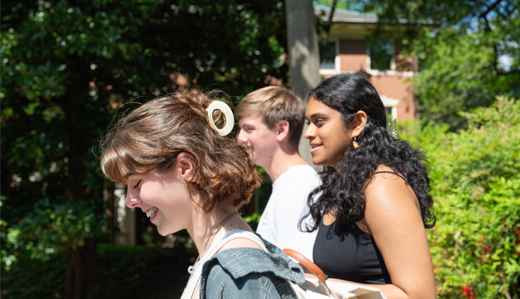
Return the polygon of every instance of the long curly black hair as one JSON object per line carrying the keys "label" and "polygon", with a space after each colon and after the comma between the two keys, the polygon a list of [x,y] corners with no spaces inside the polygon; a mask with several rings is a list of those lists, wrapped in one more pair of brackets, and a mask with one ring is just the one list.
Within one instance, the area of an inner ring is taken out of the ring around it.
{"label": "long curly black hair", "polygon": [[432,228],[436,221],[433,211],[433,200],[429,193],[431,189],[423,154],[419,151],[412,148],[408,142],[392,137],[386,129],[386,115],[384,106],[375,88],[365,79],[356,75],[346,74],[332,77],[323,81],[319,86],[309,92],[309,96],[340,112],[347,128],[352,121],[357,111],[364,111],[367,115],[367,122],[361,134],[357,137],[358,149],[349,144],[336,168],[327,165],[320,174],[323,184],[311,192],[308,198],[309,212],[304,218],[311,217],[314,221],[312,225],[307,224],[304,229],[312,232],[318,228],[323,215],[331,212],[335,215],[337,225],[352,224],[363,219],[366,206],[365,189],[373,177],[374,173],[379,165],[385,165],[404,177],[413,190],[419,202],[422,217],[425,228]]}

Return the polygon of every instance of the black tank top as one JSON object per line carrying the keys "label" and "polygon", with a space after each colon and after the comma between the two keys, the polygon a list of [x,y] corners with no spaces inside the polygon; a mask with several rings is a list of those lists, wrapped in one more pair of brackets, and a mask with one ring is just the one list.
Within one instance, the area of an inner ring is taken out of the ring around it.
{"label": "black tank top", "polygon": [[346,225],[339,227],[334,223],[329,226],[325,225],[322,220],[315,242],[313,252],[314,263],[330,278],[334,278],[346,280],[354,282],[372,284],[390,284],[391,280],[381,254],[378,249],[372,236],[367,234],[358,228],[356,224]]}
{"label": "black tank top", "polygon": [[[391,279],[382,256],[377,246],[373,237],[363,231],[355,224],[338,226],[334,223],[328,226],[324,224],[322,219],[315,242],[313,252],[314,263],[330,278],[334,278],[346,280],[354,282],[372,284],[391,284]],[[380,171],[387,173],[392,173],[397,175],[404,179],[401,175],[392,172]]]}

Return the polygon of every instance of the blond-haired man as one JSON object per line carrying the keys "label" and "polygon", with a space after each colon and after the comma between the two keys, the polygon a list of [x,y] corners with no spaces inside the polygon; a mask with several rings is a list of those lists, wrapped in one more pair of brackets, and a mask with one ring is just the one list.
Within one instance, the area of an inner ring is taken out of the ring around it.
{"label": "blond-haired man", "polygon": [[310,192],[321,184],[318,174],[298,153],[298,146],[304,123],[304,107],[302,102],[296,95],[286,88],[275,86],[269,86],[250,93],[240,102],[235,111],[236,116],[239,121],[240,129],[238,141],[248,145],[248,152],[258,166],[262,167],[270,177],[273,184],[272,193],[260,220],[257,231],[263,238],[283,249],[290,248],[298,251],[311,260],[316,232],[308,233],[299,230],[299,220],[308,212],[307,199]]}

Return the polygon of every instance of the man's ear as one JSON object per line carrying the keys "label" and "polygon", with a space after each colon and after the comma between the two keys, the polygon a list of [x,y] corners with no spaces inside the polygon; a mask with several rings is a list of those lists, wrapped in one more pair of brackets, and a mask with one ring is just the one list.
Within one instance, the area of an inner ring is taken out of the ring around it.
{"label": "man's ear", "polygon": [[175,166],[180,173],[181,177],[182,178],[187,181],[191,181],[194,176],[196,172],[196,166],[194,157],[190,154],[186,152],[182,152],[177,156]]}
{"label": "man's ear", "polygon": [[356,113],[351,123],[352,133],[352,137],[358,137],[362,132],[366,124],[367,120],[367,114],[363,111],[361,110],[357,112]]}
{"label": "man's ear", "polygon": [[278,123],[275,128],[276,132],[276,138],[278,142],[281,142],[287,138],[289,134],[290,125],[287,120],[283,120],[279,122]]}

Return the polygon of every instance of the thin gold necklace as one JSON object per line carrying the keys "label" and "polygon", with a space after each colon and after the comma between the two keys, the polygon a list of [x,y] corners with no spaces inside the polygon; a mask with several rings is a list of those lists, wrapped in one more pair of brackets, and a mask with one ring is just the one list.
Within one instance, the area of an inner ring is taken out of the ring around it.
{"label": "thin gold necklace", "polygon": [[196,260],[194,264],[188,267],[188,273],[191,275],[194,271],[194,269],[198,262],[200,258],[200,256],[204,254],[207,247],[209,243],[213,238],[216,233],[224,226],[224,224],[236,214],[238,214],[238,210],[234,211],[234,212],[227,216],[215,227],[206,241],[203,247],[202,251],[200,251],[199,255]]}

